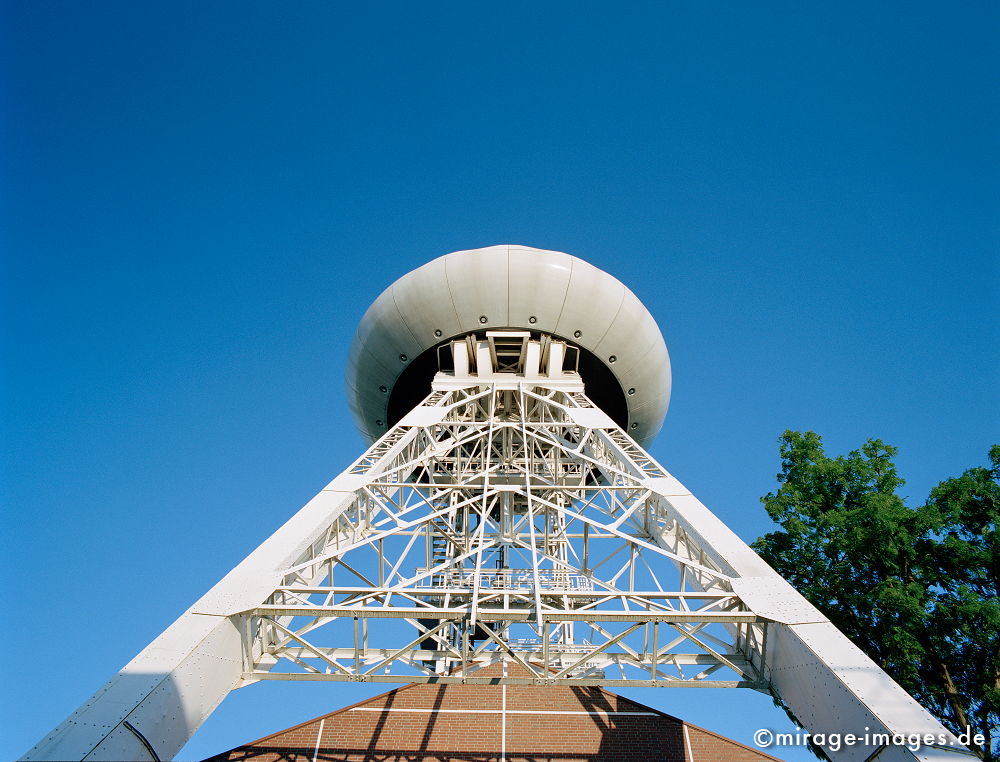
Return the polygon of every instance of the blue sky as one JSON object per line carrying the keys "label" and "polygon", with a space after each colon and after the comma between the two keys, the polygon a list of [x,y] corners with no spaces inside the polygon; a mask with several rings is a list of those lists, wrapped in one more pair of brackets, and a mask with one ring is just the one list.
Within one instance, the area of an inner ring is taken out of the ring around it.
{"label": "blue sky", "polygon": [[[130,3],[69,4],[36,1],[0,4],[0,300],[4,600],[9,617],[0,720],[0,757],[16,757],[68,714],[362,450],[346,407],[342,373],[355,325],[368,304],[395,278],[441,253],[503,242],[570,251],[617,275],[645,302],[662,327],[675,366],[672,406],[652,453],[748,541],[771,528],[757,498],[775,487],[778,436],[785,429],[815,429],[837,453],[877,436],[899,447],[905,494],[915,503],[938,481],[984,461],[988,445],[1000,440],[998,328],[1000,225],[1000,10],[995,3],[635,3],[376,4]],[[378,692],[357,686],[266,684],[234,692],[181,754],[194,760]],[[626,695],[748,743],[754,728],[788,725],[766,697],[747,691],[623,691]]]}

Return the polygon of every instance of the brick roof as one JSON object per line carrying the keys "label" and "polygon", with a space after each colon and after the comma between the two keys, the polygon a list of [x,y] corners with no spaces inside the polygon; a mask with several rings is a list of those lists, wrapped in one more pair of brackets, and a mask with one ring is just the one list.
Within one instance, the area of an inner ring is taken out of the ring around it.
{"label": "brick roof", "polygon": [[578,686],[411,684],[240,746],[211,758],[207,762],[441,762],[608,762],[615,760],[673,760],[688,762],[758,762],[776,758],[600,688]]}

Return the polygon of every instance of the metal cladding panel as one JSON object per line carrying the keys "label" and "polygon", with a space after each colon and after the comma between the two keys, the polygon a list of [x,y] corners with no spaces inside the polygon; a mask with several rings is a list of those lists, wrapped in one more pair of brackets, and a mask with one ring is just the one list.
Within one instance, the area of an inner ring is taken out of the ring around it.
{"label": "metal cladding panel", "polygon": [[[392,389],[399,376],[405,367],[393,350],[387,349],[385,344],[377,341],[363,343],[356,338],[351,351],[345,376],[348,393],[349,406],[354,417],[356,426],[369,441],[373,441],[384,432],[385,428],[376,426],[375,420],[385,421],[389,396],[387,391]],[[387,392],[383,393],[379,391],[380,386],[386,386]],[[380,355],[375,354],[379,347],[383,349]]]}
{"label": "metal cladding panel", "polygon": [[352,414],[363,436],[372,442],[386,430],[389,398],[407,363],[438,344],[473,331],[509,328],[542,331],[574,343],[604,362],[626,396],[628,388],[636,388],[636,394],[625,397],[631,436],[643,444],[659,431],[669,402],[670,366],[666,346],[653,318],[637,298],[616,278],[584,261],[565,253],[522,246],[493,246],[475,250],[455,252],[435,259],[403,276],[382,293],[361,320],[351,349],[346,377]]}
{"label": "metal cladding panel", "polygon": [[352,347],[347,366],[346,379],[348,387],[359,391],[384,385],[391,388],[405,366],[394,352],[376,338],[370,341],[356,338]]}
{"label": "metal cladding panel", "polygon": [[377,441],[383,432],[380,432],[374,424],[370,426],[361,422],[363,417],[359,414],[355,414],[355,419],[358,423],[358,430],[364,441],[369,442],[373,442]]}
{"label": "metal cladding panel", "polygon": [[406,426],[429,427],[440,423],[447,413],[446,409],[441,407],[417,407],[404,416],[398,423],[399,426]]}
{"label": "metal cladding panel", "polygon": [[227,618],[216,618],[216,626],[195,652],[185,659],[158,688],[129,715],[128,721],[145,736],[162,759],[173,758],[190,736],[197,730],[230,690],[237,686],[242,676],[243,664],[240,634],[233,622]]}
{"label": "metal cladding panel", "polygon": [[407,362],[419,355],[424,347],[413,337],[397,308],[390,288],[383,292],[366,313],[358,328],[355,339],[355,346],[360,346],[363,352],[369,352],[372,357],[398,376]]}
{"label": "metal cladding panel", "polygon": [[[640,441],[645,441],[658,431],[669,399],[669,362],[665,344],[658,328],[648,311],[632,292],[625,288],[620,307],[610,327],[593,352],[612,369],[626,395],[629,412],[629,433]],[[643,400],[651,401],[654,396],[657,404],[641,408]],[[636,395],[628,395],[628,389],[636,389]],[[637,399],[640,389],[645,389],[646,393]]]}
{"label": "metal cladding panel", "polygon": [[[638,441],[650,441],[658,434],[666,414],[671,390],[670,362],[666,347],[661,338],[658,343],[651,347],[643,358],[632,368],[619,379],[627,396],[630,420],[639,424],[635,429],[630,429],[628,434]],[[628,394],[634,388],[634,393]]]}
{"label": "metal cladding panel", "polygon": [[[509,252],[509,311],[510,321],[513,326],[530,326],[538,330],[555,333],[568,290],[573,258],[565,253],[511,246]],[[536,317],[536,323],[530,323],[530,317]]]}
{"label": "metal cladding panel", "polygon": [[623,284],[606,273],[580,259],[572,258],[572,270],[564,304],[555,333],[577,342],[590,349],[596,347],[609,329],[617,314],[626,290]]}
{"label": "metal cladding panel", "polygon": [[[499,328],[508,327],[508,275],[507,246],[496,246],[450,254],[445,257],[448,289],[457,313],[461,330],[466,332],[488,328]],[[486,322],[481,321],[481,317],[486,317]]]}
{"label": "metal cladding panel", "polygon": [[577,424],[586,428],[609,428],[615,425],[611,418],[602,410],[595,408],[571,408],[567,412],[572,421]]}
{"label": "metal cladding panel", "polygon": [[[347,374],[348,405],[356,426],[361,430],[363,436],[367,436],[368,425],[366,418],[366,401],[358,392],[353,385],[351,374]],[[373,406],[373,409],[378,410],[378,407]]]}
{"label": "metal cladding panel", "polygon": [[[952,735],[829,622],[792,625],[773,625],[767,651],[770,681],[779,697],[790,707],[799,723],[809,728],[811,734],[826,733],[863,735],[868,728],[872,733]],[[902,746],[889,746],[877,755],[879,760],[955,760],[965,748],[959,745],[949,750],[926,747],[914,752]],[[851,747],[845,744],[838,752],[826,751],[834,760],[865,760],[870,758],[873,748],[860,744]]]}
{"label": "metal cladding panel", "polygon": [[[135,683],[135,676],[146,674],[165,674],[176,666],[176,654],[185,653],[194,648],[210,634],[217,623],[216,617],[208,616],[192,616],[181,626],[182,616],[156,638],[138,655],[123,668],[118,679],[123,675],[129,675],[131,682]],[[214,589],[204,595],[186,614],[197,613],[202,610],[211,610],[211,606],[204,603],[212,599]]]}
{"label": "metal cladding panel", "polygon": [[[83,758],[84,762],[96,762],[129,761],[136,762],[149,760],[150,762],[155,759],[135,734],[122,725],[117,725],[94,751]],[[160,753],[156,746],[151,744],[159,759],[165,759],[170,757],[159,757]]]}
{"label": "metal cladding panel", "polygon": [[92,760],[132,760],[151,759],[150,754],[134,732],[124,725],[125,720],[145,738],[160,759],[172,759],[188,739],[241,678],[243,666],[239,631],[228,618],[204,617],[211,625],[210,632],[184,660],[169,673],[142,674],[130,672],[128,666],[117,680],[133,677],[155,677],[155,687],[138,702],[131,702],[135,706],[85,759]]}
{"label": "metal cladding panel", "polygon": [[782,624],[803,624],[829,621],[826,617],[800,594],[786,581],[776,574],[754,577],[746,576],[731,579],[732,589],[750,609],[757,615]]}
{"label": "metal cladding panel", "polygon": [[[612,322],[603,337],[593,350],[598,357],[611,366],[624,377],[634,370],[653,348],[663,344],[663,340],[658,328],[648,311],[635,295],[626,288],[619,308]],[[616,357],[615,362],[611,361],[610,357]]]}
{"label": "metal cladding panel", "polygon": [[[650,419],[644,417],[645,413],[653,407],[647,405],[647,408],[629,409],[629,415],[631,420],[628,431],[629,436],[638,442],[644,442],[651,441],[659,432],[662,427],[662,420],[659,421],[659,425],[653,426]],[[631,423],[635,423],[637,425],[632,429]]]}
{"label": "metal cladding panel", "polygon": [[[441,256],[412,271],[398,280],[390,289],[397,308],[412,335],[426,348],[435,344],[443,338],[448,338],[461,332],[459,317],[449,291],[446,270],[447,256]],[[435,336],[435,330],[441,331],[441,336]]]}
{"label": "metal cladding panel", "polygon": [[380,392],[378,387],[384,385],[387,389],[391,389],[395,379],[382,382],[378,376],[367,376],[368,383],[365,389],[354,388],[352,381],[366,377],[354,375],[353,380],[349,374],[348,378],[349,398],[349,404],[357,426],[363,430],[372,432],[375,438],[382,435],[386,430],[384,425],[380,427],[376,425],[375,421],[380,420],[385,424],[389,394]]}
{"label": "metal cladding panel", "polygon": [[665,411],[671,388],[670,360],[663,338],[658,336],[654,342],[636,363],[621,373],[620,377],[626,392],[630,387],[636,390],[631,401],[633,407],[638,408],[652,396],[662,401]]}
{"label": "metal cladding panel", "polygon": [[[68,718],[25,754],[23,760],[52,759],[61,760],[82,759],[101,743],[115,728],[129,709],[138,703],[155,688],[163,676],[152,674],[131,676],[125,680],[120,673],[99,690]],[[147,759],[144,750],[135,759]]]}
{"label": "metal cladding panel", "polygon": [[126,720],[142,734],[162,759],[171,758],[219,702],[237,683],[243,671],[239,632],[228,618],[187,613],[167,629],[67,720],[26,755],[26,759],[66,759],[129,760],[150,758],[138,737],[121,723]]}

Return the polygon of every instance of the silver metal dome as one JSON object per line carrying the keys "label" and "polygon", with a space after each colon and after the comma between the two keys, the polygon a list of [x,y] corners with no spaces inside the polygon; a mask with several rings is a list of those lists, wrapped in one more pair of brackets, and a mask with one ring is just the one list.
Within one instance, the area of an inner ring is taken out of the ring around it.
{"label": "silver metal dome", "polygon": [[565,253],[514,245],[502,245],[451,253],[435,259],[399,278],[374,301],[361,320],[352,345],[346,377],[350,407],[360,430],[370,442],[378,438],[429,391],[436,366],[436,348],[454,338],[483,330],[516,329],[543,332],[581,348],[580,372],[588,395],[641,445],[650,442],[660,430],[669,402],[671,379],[668,351],[656,322],[636,296],[616,278],[578,258]]}

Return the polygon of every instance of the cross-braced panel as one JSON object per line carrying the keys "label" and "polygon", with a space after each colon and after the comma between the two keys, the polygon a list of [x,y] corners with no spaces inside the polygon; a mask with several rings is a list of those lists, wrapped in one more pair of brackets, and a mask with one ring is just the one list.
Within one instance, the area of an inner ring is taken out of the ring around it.
{"label": "cross-braced panel", "polygon": [[241,614],[247,679],[477,682],[477,670],[500,661],[517,662],[529,675],[507,680],[617,685],[764,687],[760,676],[768,621],[752,613],[733,590],[730,577],[686,533],[665,496],[651,488],[651,480],[670,480],[669,474],[589,402],[578,385],[521,380],[514,383],[478,383],[437,390],[348,469],[359,480],[353,502],[284,574],[279,585],[265,603]]}

